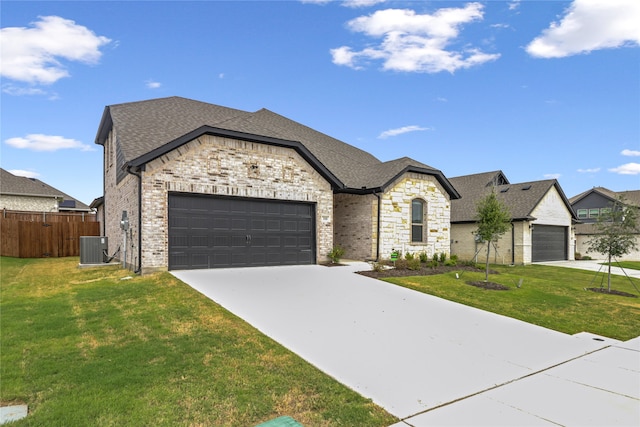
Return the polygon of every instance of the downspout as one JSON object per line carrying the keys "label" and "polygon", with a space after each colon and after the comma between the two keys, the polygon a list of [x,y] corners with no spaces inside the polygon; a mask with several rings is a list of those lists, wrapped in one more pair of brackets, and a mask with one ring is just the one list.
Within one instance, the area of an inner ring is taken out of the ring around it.
{"label": "downspout", "polygon": [[514,222],[511,223],[512,227],[511,233],[512,245],[511,251],[512,253],[512,261],[511,265],[515,265],[515,226]]}
{"label": "downspout", "polygon": [[380,262],[380,245],[381,237],[380,239],[381,227],[381,194],[374,190],[373,193],[377,199],[377,222],[376,245],[376,262]]}
{"label": "downspout", "polygon": [[141,173],[133,172],[131,166],[127,166],[127,172],[137,177],[138,179],[138,266],[134,272],[135,274],[139,274],[141,271],[141,261],[142,249],[141,251],[142,243],[142,178]]}

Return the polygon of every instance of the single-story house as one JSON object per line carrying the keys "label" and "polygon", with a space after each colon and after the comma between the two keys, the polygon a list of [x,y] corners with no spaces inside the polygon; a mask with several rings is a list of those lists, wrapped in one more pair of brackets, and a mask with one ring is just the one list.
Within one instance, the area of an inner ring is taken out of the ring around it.
{"label": "single-story house", "polygon": [[31,178],[15,175],[4,169],[0,169],[0,209],[16,211],[39,212],[84,212],[89,213],[93,211],[90,207],[78,200],[36,178]]}
{"label": "single-story house", "polygon": [[[603,187],[595,187],[568,199],[581,222],[575,226],[576,244],[576,253],[598,259],[604,259],[607,255],[588,251],[589,241],[597,232],[595,225],[601,215],[607,213],[612,207],[615,201],[621,198],[627,205],[637,208],[640,216],[640,190],[635,190],[618,192],[612,191]],[[636,245],[639,247],[619,260],[640,260],[640,232],[636,238]]]}
{"label": "single-story house", "polygon": [[499,200],[507,207],[511,214],[511,230],[504,234],[491,250],[492,255],[490,262],[498,264],[528,264],[532,262],[574,259],[574,249],[573,226],[577,218],[558,181],[554,179],[511,184],[501,170],[451,178],[450,181],[462,197],[451,201],[451,253],[457,255],[460,259],[475,260],[485,260],[487,243],[479,241],[475,233],[477,229],[477,203],[494,190]]}
{"label": "single-story house", "polygon": [[348,259],[388,259],[393,249],[430,253],[450,253],[450,201],[460,196],[441,171],[407,157],[385,162],[364,151],[266,109],[249,112],[178,97],[169,97],[107,106],[104,111],[95,142],[104,147],[104,233],[108,238],[110,254],[126,241],[126,264],[141,273],[161,270],[321,263],[335,246],[342,246]]}

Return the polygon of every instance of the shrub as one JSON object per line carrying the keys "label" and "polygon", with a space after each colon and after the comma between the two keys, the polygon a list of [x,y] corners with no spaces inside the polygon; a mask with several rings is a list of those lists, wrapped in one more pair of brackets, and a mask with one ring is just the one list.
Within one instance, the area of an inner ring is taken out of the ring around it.
{"label": "shrub", "polygon": [[577,252],[575,252],[575,256],[574,254],[575,260],[581,260],[582,258],[582,257],[581,253]]}
{"label": "shrub", "polygon": [[434,253],[432,257],[432,261],[438,263],[438,254],[436,253]]}
{"label": "shrub", "polygon": [[408,263],[408,261],[404,259],[400,258],[395,262],[395,265],[396,269],[401,269],[399,270],[406,269],[407,269]]}
{"label": "shrub", "polygon": [[457,265],[457,261],[453,259],[448,259],[450,260],[446,260],[444,263],[445,266],[455,266]]}
{"label": "shrub", "polygon": [[582,255],[581,260],[591,260],[593,259],[589,256],[583,256]]}
{"label": "shrub", "polygon": [[427,267],[431,268],[435,268],[439,266],[439,262],[437,260],[433,260],[433,259],[427,263]]}
{"label": "shrub", "polygon": [[407,261],[411,261],[415,258],[413,253],[408,252],[406,253],[405,254],[405,258]]}
{"label": "shrub", "polygon": [[454,261],[457,265],[458,257],[458,256],[454,254],[453,253],[450,257],[450,260]]}
{"label": "shrub", "polygon": [[344,249],[339,246],[334,246],[333,248],[327,255],[330,259],[332,263],[339,263],[340,259],[341,259],[345,252]]}
{"label": "shrub", "polygon": [[413,258],[415,259],[408,260],[407,263],[407,268],[414,271],[416,270],[420,270],[421,268],[421,263],[419,259],[417,258]]}
{"label": "shrub", "polygon": [[444,263],[446,260],[446,253],[441,253],[439,256],[439,261],[440,263]]}
{"label": "shrub", "polygon": [[427,253],[423,251],[419,254],[419,258],[422,263],[426,263],[428,261],[428,257]]}
{"label": "shrub", "polygon": [[372,266],[372,270],[379,273],[379,272],[383,272],[385,270],[383,264],[379,262],[375,262]]}

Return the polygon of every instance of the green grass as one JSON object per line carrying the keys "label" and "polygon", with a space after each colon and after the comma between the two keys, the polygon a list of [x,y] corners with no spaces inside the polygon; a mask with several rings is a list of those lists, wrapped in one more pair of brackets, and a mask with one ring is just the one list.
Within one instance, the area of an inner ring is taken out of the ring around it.
{"label": "green grass", "polygon": [[[455,278],[455,272],[433,276],[417,276],[384,279],[389,282],[446,299],[525,321],[569,334],[585,331],[612,338],[626,340],[640,336],[640,298],[634,298],[602,294],[584,290],[589,287],[600,287],[603,279],[606,288],[606,278],[601,274],[597,275],[593,272],[573,269],[538,265],[512,267],[491,266],[501,274],[490,275],[489,280],[510,287],[509,291],[490,291],[468,285],[464,281],[484,281],[484,272],[475,273],[463,272],[459,280]],[[638,295],[637,291],[626,276],[614,276],[612,280],[612,289]],[[522,287],[518,289],[516,285],[520,278],[524,278]],[[640,282],[636,279],[631,279],[639,290]]]}
{"label": "green grass", "polygon": [[[616,267],[620,267],[625,269],[629,269],[640,270],[640,261],[622,261],[620,262],[612,262],[611,265]],[[603,263],[603,265],[607,265],[609,263]]]}
{"label": "green grass", "polygon": [[397,420],[367,399],[342,385],[167,273],[127,278],[130,273],[115,267],[78,269],[78,258],[48,259],[0,258],[1,300],[0,400],[4,403],[27,403],[30,415],[13,426],[118,426],[122,425],[187,426],[252,426],[282,415],[290,415],[306,426],[388,426]]}

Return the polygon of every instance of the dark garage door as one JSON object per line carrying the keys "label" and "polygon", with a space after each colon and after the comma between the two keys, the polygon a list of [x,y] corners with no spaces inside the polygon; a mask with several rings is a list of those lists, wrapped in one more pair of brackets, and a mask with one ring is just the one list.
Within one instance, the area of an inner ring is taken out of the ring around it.
{"label": "dark garage door", "polygon": [[558,226],[542,225],[535,224],[532,233],[532,261],[536,262],[546,261],[567,260],[567,227]]}
{"label": "dark garage door", "polygon": [[260,266],[315,264],[315,205],[310,203],[208,196],[189,194],[169,194],[169,228],[168,232],[169,244],[169,270],[188,269]]}

